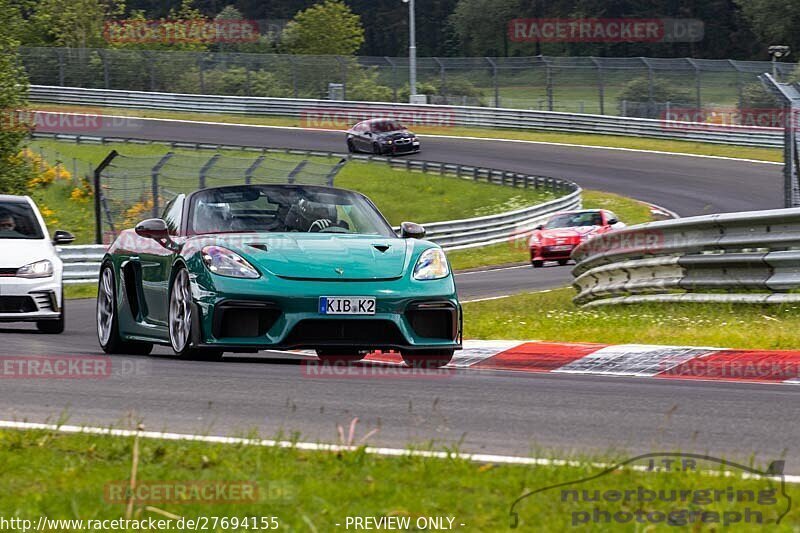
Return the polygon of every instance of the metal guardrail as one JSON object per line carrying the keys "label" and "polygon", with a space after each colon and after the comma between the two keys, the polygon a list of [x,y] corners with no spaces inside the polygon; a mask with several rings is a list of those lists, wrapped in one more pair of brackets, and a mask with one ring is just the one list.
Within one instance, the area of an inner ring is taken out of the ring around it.
{"label": "metal guardrail", "polygon": [[596,237],[580,245],[572,254],[577,264],[573,269],[574,285],[578,293],[574,300],[577,304],[590,306],[641,302],[779,303],[800,302],[800,294],[789,292],[800,288],[800,208],[700,216],[640,225]]}
{"label": "metal guardrail", "polygon": [[34,102],[74,105],[194,112],[300,117],[314,124],[342,115],[351,123],[363,118],[390,114],[400,117],[424,114],[435,115],[437,125],[450,126],[523,129],[635,136],[653,138],[761,147],[783,147],[783,130],[779,128],[756,127],[689,122],[530,110],[460,106],[446,106],[388,103],[186,94],[129,91],[31,85],[29,99]]}
{"label": "metal guardrail", "polygon": [[[581,189],[577,184],[558,178],[531,175],[486,168],[445,163],[356,154],[269,148],[263,151],[296,154],[306,156],[327,156],[359,161],[383,162],[392,167],[442,176],[446,176],[519,188],[550,189],[563,196],[537,205],[498,214],[450,221],[435,222],[425,224],[428,239],[440,245],[446,250],[452,250],[483,246],[505,241],[524,234],[555,212],[580,208],[582,204]],[[83,283],[96,281],[99,274],[100,262],[106,247],[101,245],[60,246],[60,255],[64,263],[64,283]],[[230,146],[183,143],[168,143],[177,147],[203,149],[256,149]],[[126,140],[108,138],[81,136],[77,139],[84,143],[104,143]],[[44,134],[33,134],[40,138],[65,138],[76,140],[75,136]]]}

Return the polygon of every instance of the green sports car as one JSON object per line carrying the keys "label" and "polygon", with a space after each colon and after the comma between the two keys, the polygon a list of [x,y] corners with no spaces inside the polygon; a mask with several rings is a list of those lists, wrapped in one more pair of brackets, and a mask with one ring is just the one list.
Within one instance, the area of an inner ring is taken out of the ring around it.
{"label": "green sports car", "polygon": [[357,361],[373,350],[399,351],[407,365],[436,367],[447,364],[461,344],[462,315],[452,274],[446,256],[439,246],[423,239],[426,231],[418,224],[404,223],[399,238],[371,201],[359,193],[335,188],[303,185],[244,185],[204,189],[174,198],[165,208],[161,219],[148,219],[119,235],[102,260],[97,303],[98,342],[106,353],[148,354],[155,344],[169,345],[178,356],[191,359],[219,360],[224,352],[246,353],[266,349],[314,349],[321,359],[334,362]]}

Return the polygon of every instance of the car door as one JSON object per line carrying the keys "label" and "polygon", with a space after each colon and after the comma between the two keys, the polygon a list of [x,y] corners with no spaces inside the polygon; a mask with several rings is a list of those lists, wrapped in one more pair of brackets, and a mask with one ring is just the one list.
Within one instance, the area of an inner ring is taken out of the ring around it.
{"label": "car door", "polygon": [[[144,317],[147,323],[166,327],[168,319],[168,307],[169,285],[171,269],[176,257],[176,251],[163,246],[154,240],[150,240],[147,248],[139,254],[142,274],[141,278],[142,292],[145,303],[146,316]],[[182,213],[185,199],[185,195],[179,195],[168,203],[164,210],[162,217],[165,221],[173,238],[179,236],[182,219]]]}
{"label": "car door", "polygon": [[371,152],[372,150],[372,140],[371,138],[372,134],[369,122],[363,122],[359,125],[357,138],[358,140],[358,144],[357,146],[359,150]]}

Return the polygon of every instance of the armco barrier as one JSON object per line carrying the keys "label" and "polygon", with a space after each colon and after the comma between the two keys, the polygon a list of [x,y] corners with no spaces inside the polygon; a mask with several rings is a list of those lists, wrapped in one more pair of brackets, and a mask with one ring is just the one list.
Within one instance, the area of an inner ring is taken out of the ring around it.
{"label": "armco barrier", "polygon": [[598,305],[647,302],[772,303],[800,302],[800,294],[789,292],[800,288],[800,209],[771,210],[701,216],[639,225],[591,239],[578,247],[572,254],[576,262],[573,272],[578,304]]}
{"label": "armco barrier", "polygon": [[30,100],[34,102],[74,105],[166,110],[173,111],[302,117],[311,114],[320,116],[323,121],[327,110],[333,115],[344,113],[351,117],[393,114],[401,116],[417,113],[438,114],[445,116],[448,124],[454,126],[543,130],[632,136],[750,146],[773,147],[783,146],[783,130],[778,128],[757,127],[684,122],[666,122],[661,120],[545,111],[461,106],[445,106],[387,103],[275,98],[143,92],[34,85],[30,87]]}
{"label": "armco barrier", "polygon": [[[556,192],[560,197],[540,204],[499,214],[425,224],[428,239],[448,250],[476,247],[506,241],[523,235],[555,212],[580,208],[582,204],[581,189],[577,184],[558,178],[531,175],[486,168],[417,160],[361,155],[271,148],[264,151],[289,153],[307,156],[326,156],[346,158],[358,161],[383,162],[393,167],[426,173],[520,188],[544,189]],[[60,254],[65,264],[64,277],[66,283],[79,283],[96,281],[99,271],[100,263],[105,249],[103,245],[60,246]],[[79,140],[71,137],[35,134],[35,137],[68,138],[86,143],[100,143],[129,140],[81,136]],[[195,145],[180,143],[180,147],[202,149],[242,149],[234,146]],[[398,233],[400,228],[392,228]],[[175,147],[179,143],[170,143]]]}

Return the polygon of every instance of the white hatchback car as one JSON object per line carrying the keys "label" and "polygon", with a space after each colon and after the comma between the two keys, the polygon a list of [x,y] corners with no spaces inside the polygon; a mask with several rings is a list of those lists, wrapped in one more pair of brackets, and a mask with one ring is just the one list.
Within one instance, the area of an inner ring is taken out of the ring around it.
{"label": "white hatchback car", "polygon": [[34,321],[42,333],[60,333],[64,331],[65,316],[62,279],[63,265],[54,245],[71,243],[75,238],[66,231],[56,231],[51,241],[44,221],[35,203],[28,196],[16,196],[0,195],[0,322]]}

